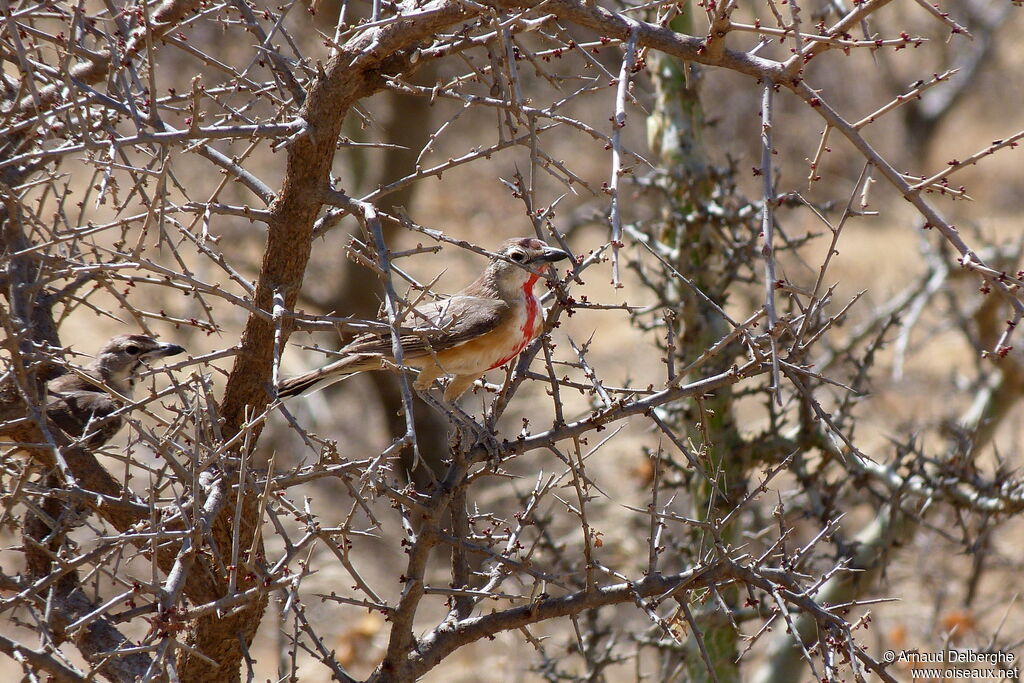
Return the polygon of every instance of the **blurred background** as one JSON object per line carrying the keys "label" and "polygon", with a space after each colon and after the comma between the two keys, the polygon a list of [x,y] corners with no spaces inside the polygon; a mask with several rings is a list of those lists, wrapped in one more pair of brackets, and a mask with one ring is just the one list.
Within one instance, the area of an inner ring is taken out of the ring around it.
{"label": "blurred background", "polygon": [[[818,214],[836,222],[851,202],[861,213],[844,224],[823,284],[833,288],[831,315],[859,297],[814,356],[834,380],[856,386],[856,396],[833,396],[856,420],[849,433],[859,450],[885,462],[912,451],[947,453],[977,428],[981,410],[993,428],[981,447],[963,446],[978,477],[998,479],[1020,469],[1019,382],[1020,352],[1012,350],[998,377],[983,358],[1010,313],[980,290],[981,280],[955,268],[956,257],[924,220],[835,130],[822,145],[822,118],[785,89],[774,97],[774,157],[779,277],[796,289],[811,290],[833,237]],[[385,224],[390,250],[418,252],[394,261],[410,278],[438,293],[455,293],[486,264],[481,255],[430,239],[411,224],[489,249],[508,237],[534,235],[534,223],[512,184],[529,183],[535,208],[556,207],[545,219],[582,258],[608,245],[610,152],[603,136],[611,135],[622,46],[572,26],[558,32],[588,46],[554,56],[547,34],[522,33],[517,40],[533,57],[517,61],[521,103],[573,121],[536,132],[543,162],[531,150],[529,130],[509,123],[507,109],[397,90],[441,87],[494,98],[481,75],[490,58],[480,51],[432,61],[361,103],[347,119],[333,169],[335,187],[410,222]],[[249,311],[224,297],[167,286],[149,260],[244,299],[260,268],[266,226],[226,207],[267,208],[254,194],[189,148],[123,147],[115,164],[99,146],[62,157],[48,184],[22,189],[18,200],[51,226],[55,253],[76,264],[56,286],[67,285],[90,263],[136,263],[81,287],[56,311],[63,344],[88,355],[115,333],[148,333],[184,346],[193,358],[235,347]],[[941,9],[971,32],[971,41],[912,2],[891,2],[849,38],[909,36],[904,48],[833,50],[809,62],[802,78],[848,121],[858,121],[922,82],[943,81],[864,129],[865,138],[900,172],[927,177],[1024,128],[1020,8],[1003,0],[950,0]],[[572,298],[601,306],[574,310],[551,335],[554,364],[576,382],[590,383],[573,345],[587,348],[586,359],[605,387],[662,388],[667,376],[661,349],[666,298],[651,279],[658,262],[635,236],[665,237],[679,216],[666,200],[663,100],[673,78],[651,79],[664,65],[649,53],[630,86],[620,198],[624,224],[622,287],[613,287],[610,261],[594,264],[568,285]],[[895,544],[869,597],[897,599],[872,606],[867,642],[878,648],[937,649],[948,642],[980,649],[998,633],[1003,646],[1020,634],[1024,611],[1016,601],[1022,524],[1006,515],[996,528],[947,506],[923,518]],[[761,196],[761,89],[749,76],[691,64],[673,83],[686,92],[690,177],[701,167],[714,186],[699,207],[735,218],[737,260],[722,306],[738,321],[750,316],[764,299],[756,236],[747,226]],[[262,56],[233,6],[202,10],[154,50],[152,76],[161,118],[179,130],[192,125],[195,82],[202,85],[202,123],[284,121],[295,104],[260,90]],[[655,453],[673,446],[644,419],[616,423],[614,438],[587,461],[587,474],[601,494],[590,503],[589,522],[601,535],[601,563],[632,577],[646,565],[648,505]],[[1020,150],[1005,149],[952,177],[952,192],[928,196],[977,253],[1011,274],[1020,268],[1024,173]],[[397,378],[389,373],[365,373],[286,405],[302,428],[336,444],[342,458],[372,458],[404,431]],[[314,315],[378,317],[382,290],[378,276],[350,257],[365,238],[354,218],[323,219],[295,310]],[[305,562],[325,567],[303,582],[307,618],[350,674],[367,675],[383,656],[388,630],[382,616],[315,598],[320,594],[348,594],[351,581],[319,546]],[[439,681],[557,680],[559,675],[518,632],[463,647],[424,679]],[[386,601],[396,599],[403,586],[392,578],[404,561],[398,515],[384,497],[373,508],[381,521],[352,550],[354,562]],[[314,9],[289,4],[283,22],[293,43],[277,46],[305,74],[328,57],[342,5],[326,0]],[[475,489],[476,504],[504,525],[542,474],[566,469],[555,453],[536,450],[508,464],[509,478],[493,478]],[[315,462],[319,456],[281,414],[274,414],[255,451],[259,467],[282,471]],[[546,382],[528,380],[495,425],[500,439],[549,428],[554,413]],[[252,650],[254,679],[276,680],[294,628],[275,597]],[[276,191],[283,181],[284,151],[258,138],[210,141]],[[818,484],[841,494],[850,545],[884,505],[879,493],[833,472]],[[351,519],[353,502],[342,483],[322,478],[292,498],[327,528]],[[283,377],[323,364],[347,339],[327,331],[294,334],[280,361]],[[798,471],[777,477],[756,518],[770,526],[773,506],[785,498],[797,546],[819,528],[810,506],[786,496],[801,487]],[[777,428],[763,392],[735,396],[735,433],[750,438]],[[421,451],[435,467],[448,451],[448,424],[420,402],[415,410]],[[579,540],[578,523],[554,497],[546,502],[549,542],[570,556]],[[593,680],[672,679],[639,656],[607,663]],[[577,647],[573,623],[562,619],[531,631],[556,649]],[[591,392],[563,390],[558,400],[567,419],[579,419],[600,404]],[[0,561],[6,574],[18,570],[17,529],[10,524],[0,531]],[[233,361],[230,353],[190,370],[208,376],[218,396]],[[807,34],[834,20],[834,7],[800,6]],[[125,430],[115,444],[154,466],[159,458]],[[482,387],[461,401],[467,413],[483,415],[494,395]],[[743,658],[750,677],[771,657],[764,637]],[[742,4],[731,21],[751,25],[769,15],[765,7]],[[331,680],[301,650],[298,681]],[[732,31],[727,46],[748,51],[760,41],[756,32]],[[393,475],[424,484],[407,453]],[[773,41],[759,51],[763,58],[786,59],[790,44]],[[561,674],[586,678],[587,658],[567,659]],[[422,613],[424,629],[446,612],[440,598]],[[680,364],[693,360],[705,347],[685,348],[688,331],[681,329]],[[620,615],[643,633],[644,614],[624,609]],[[3,63],[9,89],[21,78],[11,58]],[[771,543],[752,533],[735,541],[756,549]],[[615,652],[639,652],[646,643],[615,643]],[[984,386],[998,392],[993,404],[979,407]],[[54,31],[61,19],[41,17],[33,25]],[[124,130],[127,122],[110,119],[97,129]],[[507,378],[501,368],[485,378],[498,386]],[[346,6],[350,23],[369,9]],[[68,109],[46,124],[77,118]],[[147,488],[140,469],[131,486]],[[270,535],[267,554],[282,551]]]}

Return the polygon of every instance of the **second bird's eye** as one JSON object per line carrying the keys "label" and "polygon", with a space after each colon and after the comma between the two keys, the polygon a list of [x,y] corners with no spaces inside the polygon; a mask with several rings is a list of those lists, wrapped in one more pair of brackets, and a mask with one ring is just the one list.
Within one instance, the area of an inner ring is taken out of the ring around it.
{"label": "second bird's eye", "polygon": [[510,259],[518,263],[522,263],[525,259],[525,254],[521,252],[514,252],[510,255]]}
{"label": "second bird's eye", "polygon": [[132,345],[129,346],[124,349],[128,354],[133,355],[137,355],[140,351],[139,347]]}

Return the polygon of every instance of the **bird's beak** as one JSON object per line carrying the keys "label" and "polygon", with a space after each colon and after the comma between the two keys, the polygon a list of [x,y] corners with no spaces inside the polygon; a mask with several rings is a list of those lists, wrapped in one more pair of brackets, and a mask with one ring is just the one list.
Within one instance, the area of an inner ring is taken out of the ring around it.
{"label": "bird's beak", "polygon": [[536,262],[543,262],[547,263],[556,262],[570,257],[570,254],[560,249],[549,247],[545,247],[542,253],[533,259]]}
{"label": "bird's beak", "polygon": [[162,345],[145,355],[150,358],[159,358],[177,355],[185,352],[185,348],[179,345],[167,343]]}

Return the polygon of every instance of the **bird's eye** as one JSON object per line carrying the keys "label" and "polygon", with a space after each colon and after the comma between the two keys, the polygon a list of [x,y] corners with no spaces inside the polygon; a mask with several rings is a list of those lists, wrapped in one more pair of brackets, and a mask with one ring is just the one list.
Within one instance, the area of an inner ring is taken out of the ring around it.
{"label": "bird's eye", "polygon": [[525,259],[526,255],[522,252],[517,251],[510,254],[510,259],[518,263],[522,263]]}
{"label": "bird's eye", "polygon": [[125,348],[126,353],[132,355],[136,355],[140,352],[140,348],[134,345],[130,345]]}

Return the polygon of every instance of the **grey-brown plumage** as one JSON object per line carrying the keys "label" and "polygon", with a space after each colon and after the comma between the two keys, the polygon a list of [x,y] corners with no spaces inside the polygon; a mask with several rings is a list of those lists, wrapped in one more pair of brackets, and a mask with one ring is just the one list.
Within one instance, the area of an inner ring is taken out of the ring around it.
{"label": "grey-brown plumage", "polygon": [[[446,299],[418,306],[408,313],[399,333],[403,365],[419,370],[416,387],[422,390],[429,388],[434,380],[445,375],[453,376],[445,390],[445,399],[457,399],[480,375],[516,357],[543,329],[543,312],[532,290],[547,264],[567,258],[569,254],[534,238],[516,238],[504,242],[480,277],[460,292]],[[281,398],[301,394],[318,384],[362,371],[379,370],[394,362],[391,333],[361,335],[340,351],[342,358],[321,368],[281,381],[277,389]]]}
{"label": "grey-brown plumage", "polygon": [[82,374],[70,373],[51,380],[46,387],[46,413],[51,424],[57,427],[73,440],[82,439],[82,444],[89,448],[97,448],[108,442],[124,426],[121,416],[109,417],[124,406],[124,400],[132,397],[136,379],[147,361],[182,353],[186,349],[175,344],[163,343],[145,335],[121,335],[108,340]]}

